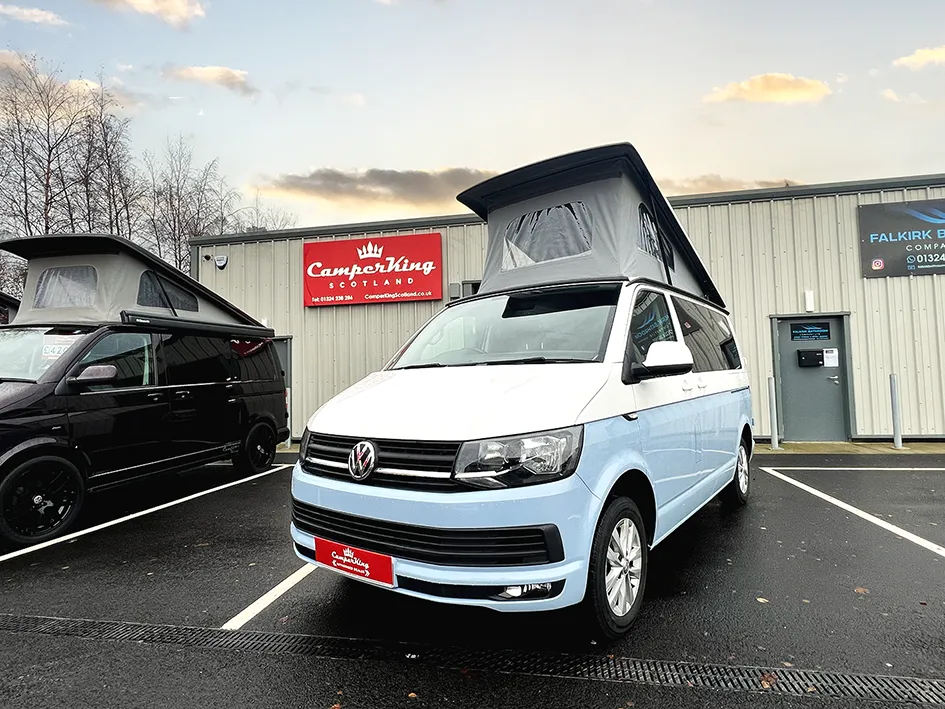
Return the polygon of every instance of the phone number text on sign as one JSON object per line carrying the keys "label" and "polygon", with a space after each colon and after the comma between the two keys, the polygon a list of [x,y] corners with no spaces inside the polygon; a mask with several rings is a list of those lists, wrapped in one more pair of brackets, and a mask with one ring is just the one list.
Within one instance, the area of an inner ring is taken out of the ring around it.
{"label": "phone number text on sign", "polygon": [[305,306],[372,303],[388,301],[442,300],[442,242],[440,233],[431,233],[366,239],[351,239],[309,242],[303,245]]}

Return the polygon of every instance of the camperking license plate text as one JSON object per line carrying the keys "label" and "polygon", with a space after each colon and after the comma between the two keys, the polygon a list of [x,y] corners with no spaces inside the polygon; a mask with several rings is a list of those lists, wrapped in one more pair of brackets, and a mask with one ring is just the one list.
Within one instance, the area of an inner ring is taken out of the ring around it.
{"label": "camperking license plate text", "polygon": [[359,549],[351,546],[330,541],[315,537],[315,560],[319,563],[342,573],[393,588],[393,559],[389,556]]}

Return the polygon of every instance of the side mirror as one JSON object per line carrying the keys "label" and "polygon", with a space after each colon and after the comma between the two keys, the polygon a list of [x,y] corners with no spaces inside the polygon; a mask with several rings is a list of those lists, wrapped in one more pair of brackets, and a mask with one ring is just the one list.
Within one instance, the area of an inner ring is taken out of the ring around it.
{"label": "side mirror", "polygon": [[78,376],[69,378],[69,383],[82,384],[91,384],[109,381],[117,378],[118,374],[117,368],[113,365],[91,365],[83,370]]}
{"label": "side mirror", "polygon": [[650,345],[644,364],[633,362],[625,363],[625,371],[624,382],[629,384],[638,383],[647,379],[686,374],[693,370],[693,360],[691,351],[684,343],[675,341],[657,341]]}

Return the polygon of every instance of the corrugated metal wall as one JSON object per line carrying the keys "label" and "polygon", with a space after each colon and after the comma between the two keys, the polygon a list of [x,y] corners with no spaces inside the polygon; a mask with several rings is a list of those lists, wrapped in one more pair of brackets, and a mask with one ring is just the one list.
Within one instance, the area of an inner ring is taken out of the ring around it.
{"label": "corrugated metal wall", "polygon": [[[304,307],[303,301],[302,237],[296,239],[202,246],[199,250],[201,282],[258,319],[263,320],[280,335],[292,335],[292,357],[293,373],[291,419],[294,438],[300,436],[311,413],[332,396],[383,365],[409,337],[448,300],[327,307]],[[482,273],[486,239],[484,224],[471,224],[411,230],[339,234],[332,239],[393,236],[403,233],[436,232],[443,234],[444,297],[448,298],[448,284],[479,279]],[[204,254],[227,255],[229,264],[221,271],[203,259]]]}
{"label": "corrugated metal wall", "polygon": [[757,433],[770,435],[766,378],[774,373],[770,315],[805,314],[804,290],[814,291],[815,313],[850,312],[855,436],[892,436],[889,373],[899,374],[904,435],[945,435],[945,276],[934,275],[911,278],[863,279],[860,268],[857,205],[864,204],[945,198],[945,187],[709,205],[675,207],[676,214],[691,238],[736,319],[737,333],[750,366]]}
{"label": "corrugated metal wall", "polygon": [[[945,435],[945,275],[864,280],[860,274],[856,205],[870,203],[945,198],[945,187],[674,207],[676,212],[708,267],[734,315],[742,349],[750,366],[757,435],[770,435],[766,381],[773,371],[770,315],[804,314],[804,290],[814,291],[815,313],[850,312],[856,436],[891,436],[889,373],[899,374],[904,435]],[[200,246],[200,281],[283,334],[293,334],[293,436],[299,436],[309,415],[325,400],[380,366],[442,303],[432,302],[305,308],[302,303],[302,237],[287,240]],[[485,227],[471,218],[467,225],[420,229],[444,233],[444,296],[449,283],[480,279],[486,242]],[[229,265],[221,272],[201,259],[206,254],[229,256]],[[381,237],[416,230],[337,234],[330,238]]]}

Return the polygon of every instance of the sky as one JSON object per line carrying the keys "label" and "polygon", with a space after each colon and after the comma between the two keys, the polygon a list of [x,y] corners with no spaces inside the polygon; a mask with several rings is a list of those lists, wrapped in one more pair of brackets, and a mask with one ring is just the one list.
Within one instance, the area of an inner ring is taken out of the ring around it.
{"label": "sky", "polygon": [[14,0],[0,0],[0,51],[37,54],[46,66],[59,66],[65,78],[103,79],[125,102],[136,150],[159,150],[168,136],[188,135],[202,161],[216,158],[231,184],[296,213],[301,226],[465,212],[454,195],[491,174],[573,150],[622,141],[634,143],[667,195],[796,183],[813,183],[945,172],[945,2],[941,0],[793,0],[462,0]]}

